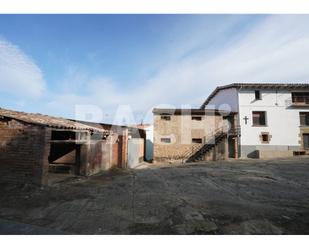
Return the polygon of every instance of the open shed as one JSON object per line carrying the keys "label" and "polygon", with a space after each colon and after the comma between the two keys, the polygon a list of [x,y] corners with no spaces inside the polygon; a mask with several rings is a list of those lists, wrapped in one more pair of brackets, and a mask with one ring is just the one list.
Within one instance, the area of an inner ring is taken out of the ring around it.
{"label": "open shed", "polygon": [[48,179],[51,174],[62,173],[87,176],[97,173],[102,170],[106,170],[112,166],[112,147],[109,141],[110,137],[110,132],[102,128],[97,128],[62,118],[54,117],[45,115],[13,111],[0,108],[0,180],[7,182],[32,183],[45,185],[48,184]]}

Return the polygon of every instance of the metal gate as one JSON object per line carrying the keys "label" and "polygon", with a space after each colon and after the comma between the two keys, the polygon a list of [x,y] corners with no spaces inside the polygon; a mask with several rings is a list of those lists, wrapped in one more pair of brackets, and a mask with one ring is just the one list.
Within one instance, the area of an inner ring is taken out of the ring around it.
{"label": "metal gate", "polygon": [[138,138],[132,138],[128,140],[128,166],[129,168],[133,168],[135,167],[143,161],[144,153],[144,139]]}

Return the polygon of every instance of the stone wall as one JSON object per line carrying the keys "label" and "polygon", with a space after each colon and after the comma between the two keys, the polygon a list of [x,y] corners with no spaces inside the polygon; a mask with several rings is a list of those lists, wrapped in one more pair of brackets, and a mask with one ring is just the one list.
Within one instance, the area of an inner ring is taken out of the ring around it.
{"label": "stone wall", "polygon": [[207,153],[205,154],[204,159],[205,160],[214,160],[212,161],[219,160],[224,160],[228,158],[228,155],[227,138],[224,138],[214,147]]}
{"label": "stone wall", "polygon": [[288,157],[293,155],[293,151],[298,151],[302,148],[300,146],[274,145],[250,145],[252,146],[246,145],[241,145],[241,152],[242,158],[265,158]]}
{"label": "stone wall", "polygon": [[[158,162],[159,161],[172,161],[179,160],[181,161],[187,158],[191,154],[198,149],[202,145],[198,144],[192,143],[192,138],[201,138],[204,142],[213,132],[224,124],[223,116],[212,114],[207,114],[202,116],[202,120],[198,121],[196,120],[192,120],[191,115],[171,115],[171,120],[163,120],[160,115],[154,114],[154,160]],[[170,138],[172,143],[162,143],[160,138]]]}
{"label": "stone wall", "polygon": [[28,125],[26,125],[17,121],[8,119],[2,119],[0,122],[0,180],[6,182],[26,183],[47,184],[48,168],[48,158],[49,150],[50,130],[43,127]]}
{"label": "stone wall", "polygon": [[280,150],[275,151],[262,150],[258,150],[257,153],[257,157],[261,159],[266,159],[277,158],[292,157],[293,155],[293,151],[291,150],[280,151]]}

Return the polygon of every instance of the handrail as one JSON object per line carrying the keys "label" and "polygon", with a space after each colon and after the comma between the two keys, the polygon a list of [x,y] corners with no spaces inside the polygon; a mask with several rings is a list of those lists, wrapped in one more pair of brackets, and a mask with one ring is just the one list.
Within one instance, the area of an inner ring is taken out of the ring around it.
{"label": "handrail", "polygon": [[309,103],[309,96],[296,96],[292,97],[292,102],[296,103],[299,102],[304,102]]}
{"label": "handrail", "polygon": [[309,97],[307,96],[296,96],[289,98],[285,100],[285,102],[286,106],[297,105],[304,105],[302,104],[308,105],[309,103]]}
{"label": "handrail", "polygon": [[197,144],[199,145],[194,148],[194,147],[189,148],[191,149],[183,156],[182,161],[183,163],[189,158],[195,154],[206,145],[209,144],[215,144],[215,140],[218,135],[224,133],[226,133],[227,134],[229,129],[229,125],[225,124],[220,127],[216,129],[206,136],[203,137],[203,143],[201,144]]}

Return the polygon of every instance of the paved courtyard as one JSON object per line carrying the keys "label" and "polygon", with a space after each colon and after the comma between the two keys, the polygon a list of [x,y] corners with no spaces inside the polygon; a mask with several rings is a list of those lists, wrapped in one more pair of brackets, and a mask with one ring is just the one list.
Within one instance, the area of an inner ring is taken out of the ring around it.
{"label": "paved courtyard", "polygon": [[0,207],[0,234],[7,234],[188,234],[309,234],[309,157],[297,157],[297,158],[274,160],[243,160],[208,162],[174,166],[164,165],[133,170],[113,171],[87,178],[72,178],[52,186],[40,189],[29,186],[16,187],[10,186],[1,186]]}

